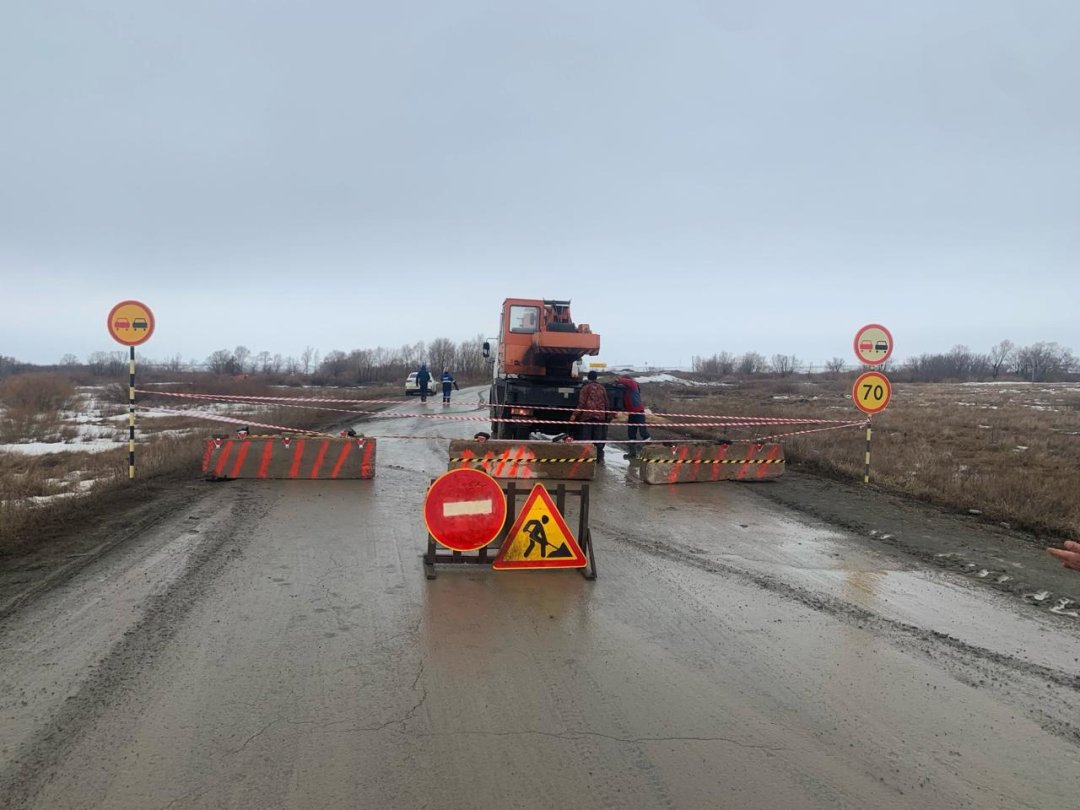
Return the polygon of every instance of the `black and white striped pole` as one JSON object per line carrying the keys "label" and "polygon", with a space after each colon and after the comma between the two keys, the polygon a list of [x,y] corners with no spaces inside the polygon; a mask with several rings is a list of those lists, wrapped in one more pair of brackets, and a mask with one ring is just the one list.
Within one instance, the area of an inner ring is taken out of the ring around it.
{"label": "black and white striped pole", "polygon": [[871,448],[872,429],[871,424],[868,419],[866,429],[866,444],[864,470],[864,484],[869,484],[870,480],[870,470]]}
{"label": "black and white striped pole", "polygon": [[135,398],[135,347],[130,345],[129,371],[129,479],[135,479],[135,427],[136,421]]}
{"label": "black and white striped pole", "polygon": [[129,347],[129,379],[128,394],[129,413],[128,456],[129,480],[135,478],[136,469],[135,456],[136,397],[135,378],[136,369],[135,360],[135,346],[146,342],[153,333],[155,325],[154,315],[146,305],[134,300],[125,300],[114,306],[107,317],[107,329],[112,337],[120,343]]}

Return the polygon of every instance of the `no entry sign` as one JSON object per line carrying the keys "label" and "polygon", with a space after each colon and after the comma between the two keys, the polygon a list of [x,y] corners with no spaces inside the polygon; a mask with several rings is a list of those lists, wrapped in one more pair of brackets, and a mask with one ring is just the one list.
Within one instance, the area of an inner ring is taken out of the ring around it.
{"label": "no entry sign", "polygon": [[470,551],[480,549],[493,541],[504,526],[507,512],[506,497],[497,481],[485,473],[471,469],[455,469],[440,476],[429,488],[424,504],[424,519],[430,536],[441,545],[456,551]]}

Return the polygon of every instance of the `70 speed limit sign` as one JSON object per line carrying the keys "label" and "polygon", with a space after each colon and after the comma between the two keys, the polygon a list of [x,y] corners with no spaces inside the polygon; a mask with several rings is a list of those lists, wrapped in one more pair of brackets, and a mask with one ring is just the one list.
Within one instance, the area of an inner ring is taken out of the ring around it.
{"label": "70 speed limit sign", "polygon": [[887,377],[880,372],[872,371],[860,375],[855,382],[852,389],[852,397],[855,404],[863,413],[874,414],[883,411],[889,403],[892,394],[891,385]]}

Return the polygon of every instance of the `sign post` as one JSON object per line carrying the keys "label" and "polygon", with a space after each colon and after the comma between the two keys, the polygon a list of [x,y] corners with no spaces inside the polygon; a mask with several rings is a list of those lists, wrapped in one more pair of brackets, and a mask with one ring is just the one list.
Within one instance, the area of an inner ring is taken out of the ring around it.
{"label": "sign post", "polygon": [[135,479],[135,346],[146,342],[152,336],[155,326],[155,319],[150,309],[143,303],[132,300],[126,300],[117,304],[111,309],[107,318],[107,330],[114,340],[129,347],[129,479]]}
{"label": "sign post", "polygon": [[[874,323],[866,325],[858,330],[853,341],[853,348],[857,359],[865,365],[877,366],[886,362],[893,352],[894,342],[891,333],[884,325]],[[852,399],[856,406],[870,417],[882,411],[888,406],[892,394],[891,383],[883,373],[876,371],[870,371],[859,376],[854,383],[852,390]],[[864,468],[864,483],[868,484],[870,480],[870,467],[872,428],[869,417],[867,422]]]}

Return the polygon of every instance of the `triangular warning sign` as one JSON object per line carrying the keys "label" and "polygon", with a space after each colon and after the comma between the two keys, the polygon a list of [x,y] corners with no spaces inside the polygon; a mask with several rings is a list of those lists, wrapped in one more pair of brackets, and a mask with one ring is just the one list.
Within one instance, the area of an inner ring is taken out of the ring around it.
{"label": "triangular warning sign", "polygon": [[540,568],[583,568],[589,562],[543,484],[536,484],[528,497],[493,562],[492,567],[497,570]]}

